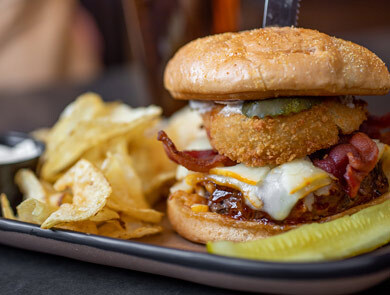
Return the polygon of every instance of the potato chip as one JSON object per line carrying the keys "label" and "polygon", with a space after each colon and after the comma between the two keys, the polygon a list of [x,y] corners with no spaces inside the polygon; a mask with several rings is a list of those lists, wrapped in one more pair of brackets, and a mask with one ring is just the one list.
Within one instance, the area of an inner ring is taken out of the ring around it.
{"label": "potato chip", "polygon": [[53,185],[45,181],[41,180],[40,182],[45,191],[46,196],[45,201],[48,204],[53,207],[58,207],[62,204],[65,203],[72,203],[72,199],[73,197],[71,193],[72,192],[58,192],[54,189]]}
{"label": "potato chip", "polygon": [[159,116],[161,112],[161,109],[154,106],[149,106],[151,107],[134,109],[131,115],[127,121],[116,121],[112,120],[108,117],[100,118],[95,120],[79,122],[77,128],[72,133],[68,135],[66,140],[60,145],[52,155],[46,157],[42,167],[41,176],[48,181],[56,179],[56,175],[77,161],[82,154],[91,148],[107,141],[112,138],[145,129],[149,124],[150,120]]}
{"label": "potato chip", "polygon": [[120,217],[118,213],[106,207],[105,207],[95,215],[88,219],[91,221],[98,222],[109,221],[107,220],[117,219]]}
{"label": "potato chip", "polygon": [[31,131],[31,136],[35,139],[42,142],[46,143],[48,140],[51,128],[41,128],[36,130],[35,129],[32,133]]}
{"label": "potato chip", "polygon": [[125,229],[123,228],[118,220],[114,220],[106,222],[104,224],[98,227],[98,234],[101,235],[114,238],[121,238],[125,233]]}
{"label": "potato chip", "polygon": [[80,157],[88,161],[97,167],[101,167],[103,162],[104,162],[108,148],[107,143],[103,143],[88,149],[85,153],[84,151],[83,155]]}
{"label": "potato chip", "polygon": [[134,208],[128,207],[130,208],[126,208],[126,210],[120,210],[123,212],[128,215],[127,216],[136,218],[142,221],[153,223],[159,223],[161,220],[164,214],[153,209],[147,208],[146,209],[140,208]]}
{"label": "potato chip", "polygon": [[46,193],[44,188],[38,179],[35,175],[34,172],[29,169],[21,169],[19,170],[18,170],[15,176],[15,182],[18,186],[20,190],[23,194],[25,200],[27,199],[34,198],[45,203]]}
{"label": "potato chip", "polygon": [[104,108],[104,104],[101,98],[97,94],[91,93],[87,93],[78,97],[75,101],[70,104],[65,108],[56,124],[52,128],[47,139],[46,145],[45,158],[50,156],[52,153],[56,153],[57,148],[64,142],[67,140],[68,136],[70,136],[78,126],[79,122],[88,121],[96,117],[103,112]]}
{"label": "potato chip", "polygon": [[150,225],[134,220],[134,222],[122,222],[122,225],[119,221],[115,220],[113,221],[108,221],[98,228],[98,234],[109,237],[114,238],[124,239],[139,238],[144,236],[158,233],[162,231],[162,226]]}
{"label": "potato chip", "polygon": [[[166,156],[161,142],[157,141],[156,135],[159,130],[164,129],[169,133],[171,137],[178,146],[183,148],[196,138],[201,136],[205,136],[205,130],[201,127],[203,123],[201,117],[195,112],[187,108],[185,108],[178,112],[168,121],[161,121],[142,133],[136,138],[129,142],[129,153],[133,161],[133,166],[142,181],[143,187],[143,191],[149,204],[154,204],[161,196],[160,192],[162,187],[168,182],[174,179],[175,172],[177,165],[171,161]],[[191,122],[190,126],[188,122]]]}
{"label": "potato chip", "polygon": [[142,184],[131,165],[130,159],[126,155],[114,154],[108,153],[107,157],[102,167],[103,172],[112,187],[112,193],[110,197],[107,201],[107,206],[117,211],[123,211],[129,208],[143,208],[145,209],[149,207],[144,198],[142,192]]}
{"label": "potato chip", "polygon": [[128,156],[128,152],[127,141],[126,137],[124,137],[120,136],[122,137],[118,137],[111,139],[107,145],[106,149],[106,153],[119,154],[123,156]]}
{"label": "potato chip", "polygon": [[104,116],[100,117],[103,119],[111,122],[122,123],[132,123],[140,119],[145,119],[144,117],[146,116],[148,121],[152,120],[155,118],[157,118],[156,113],[159,115],[161,114],[161,108],[153,105],[147,107],[131,108],[130,106],[123,104],[117,104],[111,108],[109,112]]}
{"label": "potato chip", "polygon": [[18,220],[25,222],[33,223],[38,224],[42,224],[56,209],[39,200],[34,198],[31,198],[24,201],[20,204],[17,207]]}
{"label": "potato chip", "polygon": [[[128,235],[123,237],[123,239],[130,239],[141,238],[145,236],[156,234],[162,232],[163,228],[160,226],[155,225],[152,225],[148,226],[140,227],[129,232]],[[128,229],[125,230],[129,231]]]}
{"label": "potato chip", "polygon": [[176,172],[174,169],[173,171],[163,172],[159,174],[158,174],[151,180],[151,184],[148,188],[148,191],[145,192],[145,196],[146,200],[150,205],[154,205],[157,201],[161,199],[161,197],[165,195],[166,197],[169,193],[169,187],[175,183],[175,176]]}
{"label": "potato chip", "polygon": [[[160,119],[161,109],[155,106],[134,109],[119,102],[105,103],[97,94],[88,93],[79,97],[64,110],[55,126],[50,130],[43,130],[34,134],[46,143],[46,150],[41,159],[40,180],[30,170],[21,170],[17,176],[17,181],[28,200],[17,206],[21,221],[40,223],[42,228],[56,228],[96,234],[101,233],[107,236],[126,239],[135,238],[160,232],[162,228],[156,224],[161,221],[163,214],[149,207],[161,196],[161,187],[174,178],[176,165],[168,160],[161,144],[156,138],[157,131],[164,128],[164,121]],[[186,127],[188,120],[196,120],[186,110],[167,123],[170,130],[174,133],[173,138],[181,137],[183,142],[194,136]],[[12,211],[2,196],[3,214],[12,217]]]}
{"label": "potato chip", "polygon": [[97,118],[106,117],[110,117],[112,113],[116,108],[122,104],[120,101],[113,101],[111,102],[104,102],[104,108],[94,117]]}
{"label": "potato chip", "polygon": [[103,165],[103,171],[107,179],[112,186],[113,191],[107,202],[108,207],[121,212],[125,212],[129,215],[140,219],[141,220],[149,222],[158,223],[161,219],[163,214],[150,208],[143,195],[140,180],[132,167],[130,159],[124,154],[113,154],[109,153],[106,160]]}
{"label": "potato chip", "polygon": [[101,167],[106,157],[108,152],[114,153],[118,152],[124,155],[128,155],[126,136],[120,136],[111,139],[88,150],[82,155],[82,158],[87,160],[94,164],[97,167]]}
{"label": "potato chip", "polygon": [[95,222],[90,221],[86,221],[70,222],[57,224],[55,227],[57,229],[61,229],[80,232],[91,234],[98,234],[98,230]]}
{"label": "potato chip", "polygon": [[175,172],[177,165],[167,158],[161,142],[157,141],[156,134],[163,127],[160,122],[156,122],[155,124],[143,132],[138,134],[137,137],[131,138],[129,139],[128,152],[132,160],[132,165],[136,171],[137,174],[141,180],[143,193],[149,205],[153,205],[158,200],[161,195],[159,192],[160,187],[170,180],[174,179]]}
{"label": "potato chip", "polygon": [[1,204],[2,210],[2,214],[3,218],[11,219],[15,220],[16,218],[8,200],[7,196],[3,193],[2,193],[0,197]]}
{"label": "potato chip", "polygon": [[110,196],[111,192],[110,184],[99,170],[86,160],[80,160],[55,183],[54,188],[59,191],[62,191],[68,188],[72,188],[73,194],[73,202],[70,204],[62,204],[58,210],[51,214],[47,220],[42,224],[41,228],[50,228],[60,223],[66,222],[86,220],[93,216],[105,206],[107,198]]}
{"label": "potato chip", "polygon": [[59,207],[63,204],[68,203],[72,203],[73,199],[73,197],[71,193],[67,192],[56,192],[56,193],[48,195],[46,199],[46,203],[53,207]]}
{"label": "potato chip", "polygon": [[[148,194],[160,186],[166,181],[173,178],[177,165],[175,164],[167,158],[162,145],[156,138],[157,130],[154,128],[152,129],[156,132],[152,132],[153,135],[141,134],[129,143],[129,154],[131,157],[133,166],[142,181],[143,194]],[[168,177],[166,178],[161,178],[162,174]]]}
{"label": "potato chip", "polygon": [[133,238],[140,238],[144,236],[158,233],[162,231],[162,227],[160,226],[155,225],[151,225],[135,219],[127,215],[122,215],[121,218],[122,221],[126,230],[129,235],[126,239]]}
{"label": "potato chip", "polygon": [[57,192],[54,188],[52,184],[48,182],[43,180],[39,180],[40,183],[45,192],[46,196],[57,193]]}
{"label": "potato chip", "polygon": [[60,207],[61,203],[62,205],[62,200],[65,194],[66,193],[61,192],[57,192],[57,193],[52,194],[46,197],[46,203],[53,207]]}
{"label": "potato chip", "polygon": [[[67,139],[77,128],[80,122],[89,121],[96,117],[104,111],[104,104],[101,98],[97,94],[91,93],[87,93],[80,96],[73,102],[66,107],[60,116],[60,118],[50,131],[45,141],[46,145],[45,152],[41,158],[41,163],[51,158],[56,155],[58,147],[62,145]],[[59,178],[59,175],[50,175],[50,180],[54,180]],[[47,177],[48,181],[49,177]]]}
{"label": "potato chip", "polygon": [[126,124],[122,124],[90,121],[89,121],[87,122],[81,122],[78,127],[68,138],[69,139],[58,148],[57,153],[49,157],[47,157],[42,167],[41,176],[46,180],[50,181],[55,180],[58,174],[76,161],[87,150],[106,141],[110,138],[119,134],[127,133],[129,126]]}

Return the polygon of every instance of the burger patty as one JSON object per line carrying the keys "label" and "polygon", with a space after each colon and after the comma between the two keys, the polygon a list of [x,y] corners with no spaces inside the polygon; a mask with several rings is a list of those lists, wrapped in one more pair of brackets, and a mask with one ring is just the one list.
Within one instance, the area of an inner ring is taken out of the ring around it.
{"label": "burger patty", "polygon": [[309,223],[336,214],[340,213],[348,209],[368,202],[386,193],[389,189],[389,184],[387,178],[383,172],[381,164],[377,164],[376,166],[362,182],[357,197],[351,198],[346,194],[344,189],[338,181],[333,181],[325,195],[317,195],[313,194],[310,201],[303,199],[298,202],[291,211],[288,217],[282,221],[275,221],[269,215],[262,211],[254,210],[246,205],[244,197],[240,191],[224,186],[218,185],[211,181],[205,181],[198,183],[197,189],[201,190],[209,207],[210,211],[239,220],[256,220],[269,223],[288,225],[300,223]]}
{"label": "burger patty", "polygon": [[327,98],[322,103],[302,112],[286,115],[281,115],[274,117],[256,118],[258,117],[248,118],[244,114],[236,113],[225,115],[222,111],[222,106],[217,105],[210,111],[202,115],[204,123],[211,144],[219,154],[226,156],[232,160],[253,167],[258,167],[268,165],[279,165],[297,158],[302,158],[319,150],[331,147],[339,141],[339,134],[349,134],[359,129],[359,127],[366,118],[365,103],[355,100],[353,109],[342,103],[336,98]]}

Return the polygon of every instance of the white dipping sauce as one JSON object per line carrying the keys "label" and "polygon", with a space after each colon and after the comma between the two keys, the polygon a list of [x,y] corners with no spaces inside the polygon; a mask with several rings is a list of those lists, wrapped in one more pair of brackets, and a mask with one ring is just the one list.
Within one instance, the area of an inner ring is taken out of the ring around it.
{"label": "white dipping sauce", "polygon": [[35,157],[39,155],[39,150],[33,140],[29,139],[26,139],[12,147],[3,145],[0,145],[0,164],[2,164],[18,162],[30,159]]}

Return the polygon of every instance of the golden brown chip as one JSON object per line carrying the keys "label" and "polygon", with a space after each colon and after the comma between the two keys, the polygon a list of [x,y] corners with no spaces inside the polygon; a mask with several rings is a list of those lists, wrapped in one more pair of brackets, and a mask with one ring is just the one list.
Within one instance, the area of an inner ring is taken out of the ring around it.
{"label": "golden brown chip", "polygon": [[124,224],[125,230],[129,233],[131,233],[128,239],[131,238],[140,238],[147,235],[150,235],[162,232],[162,227],[160,226],[148,224],[144,222],[143,222],[124,214],[124,215],[121,216],[121,220]]}
{"label": "golden brown chip", "polygon": [[132,160],[132,165],[142,182],[142,189],[144,194],[147,195],[152,193],[167,181],[174,178],[175,172],[177,165],[168,159],[165,154],[162,144],[157,140],[156,135],[159,128],[152,128],[141,134],[129,142],[129,154]]}
{"label": "golden brown chip", "polygon": [[21,192],[23,193],[24,199],[27,199],[34,198],[42,202],[45,202],[46,197],[46,193],[44,188],[39,180],[34,173],[34,172],[29,169],[21,169],[19,170],[18,170],[15,176],[15,182],[18,186]]}
{"label": "golden brown chip", "polygon": [[173,171],[163,172],[160,173],[155,176],[153,180],[150,181],[151,183],[149,187],[148,186],[148,191],[145,191],[145,196],[146,200],[150,205],[154,205],[157,201],[161,199],[162,196],[168,196],[169,192],[169,187],[174,184],[176,171],[174,169]]}
{"label": "golden brown chip", "polygon": [[139,238],[144,236],[158,233],[162,231],[162,228],[159,226],[146,224],[139,221],[134,220],[134,222],[126,222],[122,223],[116,220],[112,221],[108,221],[98,228],[98,234],[101,235],[113,238],[126,239]]}
{"label": "golden brown chip", "polygon": [[50,128],[39,128],[41,129],[34,130],[34,131],[30,133],[33,138],[39,141],[46,143],[48,140],[48,139],[50,132]]}
{"label": "golden brown chip", "polygon": [[82,158],[86,159],[97,167],[101,167],[108,153],[119,153],[123,155],[128,155],[127,146],[127,141],[126,136],[118,136],[120,137],[115,137],[88,150],[82,155]]}
{"label": "golden brown chip", "polygon": [[89,234],[98,234],[98,232],[97,227],[95,222],[86,220],[88,221],[86,221],[71,222],[58,224],[54,227],[57,229],[61,229],[74,231],[81,232]]}
{"label": "golden brown chip", "polygon": [[105,158],[107,151],[108,147],[108,143],[102,143],[98,145],[91,148],[84,153],[81,157],[82,158],[88,161],[97,167],[100,168]]}
{"label": "golden brown chip", "polygon": [[[96,234],[100,232],[108,236],[129,239],[159,232],[163,229],[155,224],[160,222],[163,214],[149,207],[161,195],[160,188],[174,177],[176,166],[166,158],[162,145],[156,139],[156,133],[163,126],[160,118],[161,108],[153,106],[134,109],[118,102],[104,103],[97,94],[87,93],[78,98],[64,110],[55,126],[50,130],[45,130],[34,133],[46,142],[46,151],[41,160],[40,180],[31,171],[23,170],[19,172],[16,180],[24,193],[31,200],[18,205],[20,220],[41,224],[42,228],[58,228]],[[180,122],[188,121],[189,116],[175,119],[171,129],[178,137],[192,137]],[[3,212],[12,217],[10,209],[2,198]]]}
{"label": "golden brown chip", "polygon": [[145,236],[152,235],[159,233],[161,233],[163,229],[161,226],[153,225],[149,225],[151,226],[141,227],[137,228],[133,230],[127,229],[126,230],[130,233],[126,236],[122,238],[124,239],[132,239],[141,238]]}
{"label": "golden brown chip", "polygon": [[124,154],[113,154],[109,153],[103,167],[104,174],[112,186],[113,191],[107,202],[108,207],[120,212],[124,212],[131,216],[132,216],[144,221],[156,223],[160,222],[163,214],[159,212],[149,208],[149,204],[145,200],[144,196],[142,192],[141,182],[139,178],[132,167],[132,163],[129,158]]}
{"label": "golden brown chip", "polygon": [[34,198],[31,198],[24,201],[20,204],[17,207],[18,220],[31,223],[38,224],[42,224],[56,209]]}
{"label": "golden brown chip", "polygon": [[162,129],[166,130],[174,141],[177,146],[183,148],[187,147],[189,143],[200,136],[206,136],[205,130],[202,127],[202,119],[197,112],[192,111],[187,107],[178,112],[174,115],[169,120],[156,122],[156,124],[148,129],[137,137],[129,142],[129,154],[132,159],[133,166],[142,182],[143,192],[148,203],[152,205],[158,201],[162,194],[164,186],[174,178],[177,165],[168,159],[165,154],[162,144],[156,138],[157,131]]}
{"label": "golden brown chip", "polygon": [[46,197],[46,203],[53,207],[60,207],[60,206],[62,203],[62,201],[66,193],[62,192],[56,192],[58,193],[54,193]]}
{"label": "golden brown chip", "polygon": [[53,207],[59,207],[63,204],[67,203],[71,204],[73,201],[73,195],[69,192],[57,192],[48,196],[47,195],[46,203]]}
{"label": "golden brown chip", "polygon": [[45,192],[47,198],[48,194],[49,195],[57,193],[57,192],[54,188],[52,184],[46,181],[40,179],[39,181]]}
{"label": "golden brown chip", "polygon": [[118,213],[106,207],[103,208],[103,209],[99,211],[96,215],[88,219],[91,221],[98,222],[109,221],[107,220],[117,219],[120,217]]}
{"label": "golden brown chip", "polygon": [[124,211],[128,208],[147,208],[149,207],[144,198],[142,192],[142,185],[140,180],[133,169],[129,158],[125,155],[117,154],[119,153],[113,154],[109,153],[102,167],[104,175],[112,186],[112,193],[110,197],[107,201],[107,206],[117,211]]}
{"label": "golden brown chip", "polygon": [[50,228],[60,223],[86,220],[98,213],[105,205],[107,199],[111,193],[111,186],[101,172],[89,162],[85,160],[80,160],[65,174],[55,183],[54,188],[59,191],[62,191],[68,188],[72,188],[73,194],[73,200],[72,204],[62,204],[58,210],[51,214],[47,220],[42,224],[41,228]]}
{"label": "golden brown chip", "polygon": [[122,238],[125,232],[124,228],[123,228],[118,220],[111,220],[113,221],[108,221],[103,224],[104,225],[99,226],[98,230],[98,234],[101,235],[114,238]]}
{"label": "golden brown chip", "polygon": [[146,108],[141,108],[135,109],[127,116],[127,120],[114,120],[110,117],[100,117],[96,119],[88,121],[82,121],[78,123],[77,127],[71,134],[67,135],[66,141],[57,147],[55,153],[47,154],[42,167],[41,176],[46,180],[55,180],[58,174],[71,165],[81,157],[83,153],[95,146],[106,142],[110,139],[121,135],[125,135],[129,136],[132,132],[137,133],[141,130],[143,130],[149,126],[151,120],[158,117],[161,112],[160,108],[152,106]]}
{"label": "golden brown chip", "polygon": [[16,218],[8,200],[7,196],[3,193],[2,193],[0,197],[1,204],[2,210],[2,215],[4,218],[11,219],[15,220]]}
{"label": "golden brown chip", "polygon": [[70,191],[61,192],[57,192],[54,188],[53,185],[45,181],[41,180],[40,182],[45,191],[46,195],[46,197],[45,202],[51,206],[54,207],[59,207],[61,204],[66,203],[72,203],[72,199],[73,197]]}
{"label": "golden brown chip", "polygon": [[138,219],[142,221],[153,223],[157,223],[161,222],[161,220],[164,214],[160,212],[153,209],[145,208],[147,209],[137,208],[126,208],[128,209],[121,211],[125,214],[124,215]]}
{"label": "golden brown chip", "polygon": [[104,109],[104,104],[101,98],[97,94],[91,93],[85,93],[77,98],[77,99],[66,107],[61,114],[59,119],[50,131],[46,144],[45,158],[50,157],[51,155],[56,153],[56,151],[61,144],[67,140],[68,136],[70,136],[78,126],[79,123],[85,121],[89,121],[97,117]]}

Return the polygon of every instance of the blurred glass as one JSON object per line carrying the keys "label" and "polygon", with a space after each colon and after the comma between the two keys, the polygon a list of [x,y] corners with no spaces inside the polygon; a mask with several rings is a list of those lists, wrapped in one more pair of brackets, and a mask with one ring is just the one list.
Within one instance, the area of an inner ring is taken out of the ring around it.
{"label": "blurred glass", "polygon": [[[151,92],[153,102],[162,105],[168,114],[177,109],[180,104],[170,98],[164,89],[162,80],[164,67],[177,49],[193,39],[211,34],[257,28],[261,26],[264,7],[264,1],[252,0],[169,0],[162,1],[154,0],[122,0],[124,7],[129,38],[133,54],[134,61],[139,63],[147,82],[148,87]],[[302,0],[299,19],[299,26],[317,29],[328,34],[354,41],[374,51],[386,62],[390,63],[390,18],[386,15],[390,8],[390,1],[384,0],[376,0],[367,5],[367,1],[363,0],[326,1],[318,0]],[[384,98],[378,98],[379,105],[383,104]]]}
{"label": "blurred glass", "polygon": [[[180,47],[193,39],[215,33],[253,29],[261,26],[265,0],[37,0],[1,0],[0,5],[0,130],[17,129],[23,131],[52,124],[62,109],[82,92],[95,91],[102,95],[105,100],[121,100],[133,106],[146,105],[152,103],[163,106],[167,116],[185,103],[173,100],[163,86],[163,73],[166,63]],[[314,29],[361,44],[376,53],[386,64],[390,65],[390,0],[342,0],[302,0],[299,19],[300,26]],[[389,96],[368,98],[370,111],[381,114],[389,110]]]}

